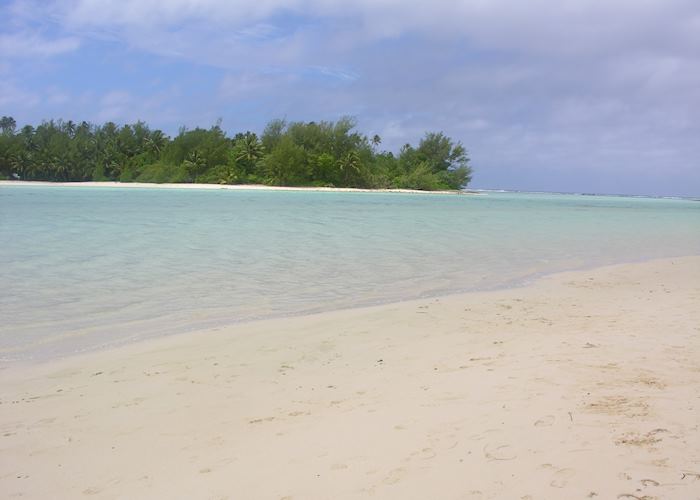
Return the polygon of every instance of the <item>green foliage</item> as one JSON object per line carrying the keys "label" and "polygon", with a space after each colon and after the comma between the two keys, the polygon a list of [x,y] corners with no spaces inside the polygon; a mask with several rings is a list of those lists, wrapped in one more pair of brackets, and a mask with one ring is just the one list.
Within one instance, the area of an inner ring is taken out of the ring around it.
{"label": "green foliage", "polygon": [[439,133],[426,133],[424,137],[420,142],[417,149],[407,144],[401,150],[398,161],[398,167],[401,172],[397,178],[400,183],[412,184],[415,189],[459,189],[467,185],[471,178],[472,172],[465,149],[461,143],[455,143],[441,132]]}
{"label": "green foliage", "polygon": [[284,135],[280,140],[276,146],[262,161],[262,167],[264,175],[265,183],[272,185],[285,185],[290,186],[303,185],[311,180],[310,173],[311,173],[304,148],[294,143],[290,136]]}
{"label": "green foliage", "polygon": [[462,188],[470,182],[472,173],[465,148],[440,132],[425,134],[416,148],[407,144],[396,154],[378,149],[383,140],[376,134],[371,139],[355,130],[356,121],[346,116],[335,122],[290,122],[275,119],[269,123],[260,137],[250,131],[228,138],[218,124],[210,128],[181,129],[172,139],[159,130],[152,130],[143,122],[118,126],[110,121],[100,126],[63,120],[43,122],[35,128],[29,125],[18,129],[13,117],[2,116],[0,120],[0,178],[62,181],[109,180],[166,183],[188,182],[229,184],[260,183],[275,185],[387,188],[406,188],[426,190]]}
{"label": "green foliage", "polygon": [[218,165],[208,170],[197,178],[197,182],[209,184],[237,184],[242,183],[245,176],[234,166],[227,164],[223,165]]}
{"label": "green foliage", "polygon": [[134,174],[130,167],[126,167],[126,168],[122,170],[119,180],[121,182],[132,182],[134,179]]}
{"label": "green foliage", "polygon": [[254,133],[250,132],[243,134],[238,134],[234,140],[233,149],[229,158],[229,163],[235,167],[235,169],[240,171],[243,177],[254,174],[258,166],[259,162],[263,159],[265,150],[264,146]]}
{"label": "green foliage", "polygon": [[13,117],[5,116],[0,117],[0,132],[4,135],[10,135],[14,134],[16,127],[16,122]]}
{"label": "green foliage", "polygon": [[332,154],[325,152],[312,157],[311,163],[312,175],[321,185],[334,186],[339,182],[338,175],[338,171],[336,161]]}
{"label": "green foliage", "polygon": [[102,164],[98,164],[95,168],[92,175],[92,180],[95,181],[100,182],[109,180],[105,175],[104,171],[104,167]]}
{"label": "green foliage", "polygon": [[262,137],[262,146],[268,151],[272,151],[279,143],[286,127],[286,121],[284,120],[277,119],[269,122],[265,128]]}
{"label": "green foliage", "polygon": [[422,162],[414,168],[400,176],[396,180],[396,188],[427,190],[432,190],[449,189],[449,186],[442,184],[435,174],[432,172],[429,164]]}
{"label": "green foliage", "polygon": [[162,163],[154,163],[154,164],[147,166],[144,170],[135,180],[138,182],[161,183],[172,183],[189,182],[189,174],[182,165],[175,166]]}

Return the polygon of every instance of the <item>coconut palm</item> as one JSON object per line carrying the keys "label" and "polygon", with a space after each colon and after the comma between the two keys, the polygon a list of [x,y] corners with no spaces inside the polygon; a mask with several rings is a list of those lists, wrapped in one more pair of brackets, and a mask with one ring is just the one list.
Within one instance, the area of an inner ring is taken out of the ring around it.
{"label": "coconut palm", "polygon": [[189,154],[187,159],[183,161],[183,165],[194,182],[196,182],[197,178],[206,168],[206,162],[202,155],[198,150],[194,150]]}
{"label": "coconut palm", "polygon": [[9,116],[2,116],[0,119],[0,131],[4,134],[13,134],[15,130],[16,126],[16,122],[14,118]]}
{"label": "coconut palm", "polygon": [[256,162],[264,155],[264,149],[256,134],[247,131],[239,141],[240,148],[235,157],[236,161],[244,163],[254,164]]}
{"label": "coconut palm", "polygon": [[161,152],[166,143],[166,138],[163,132],[159,130],[155,130],[157,131],[152,132],[148,138],[144,141],[146,146],[149,150],[159,156]]}
{"label": "coconut palm", "polygon": [[352,150],[339,160],[337,164],[342,176],[344,185],[348,185],[351,178],[360,174],[360,158],[358,154],[355,150]]}

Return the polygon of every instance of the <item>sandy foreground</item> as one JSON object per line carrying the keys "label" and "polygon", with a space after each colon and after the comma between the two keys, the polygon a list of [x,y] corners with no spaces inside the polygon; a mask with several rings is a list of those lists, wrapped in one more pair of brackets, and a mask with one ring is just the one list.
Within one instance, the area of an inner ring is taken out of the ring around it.
{"label": "sandy foreground", "polygon": [[283,320],[262,321],[209,332],[174,336],[36,365],[3,367],[0,380],[0,497],[46,498],[203,499],[386,499],[700,499],[700,256],[558,274],[523,288],[401,303]]}
{"label": "sandy foreground", "polygon": [[246,191],[244,190],[285,191],[339,192],[398,193],[429,194],[478,194],[474,192],[454,191],[429,191],[409,189],[369,189],[325,187],[307,187],[273,186],[257,184],[238,184],[234,185],[222,184],[182,183],[150,183],[130,182],[126,183],[109,181],[101,182],[55,182],[33,181],[0,181],[0,187],[11,186],[60,186],[97,188],[102,187],[113,187],[139,189],[145,188],[152,189],[193,189]]}

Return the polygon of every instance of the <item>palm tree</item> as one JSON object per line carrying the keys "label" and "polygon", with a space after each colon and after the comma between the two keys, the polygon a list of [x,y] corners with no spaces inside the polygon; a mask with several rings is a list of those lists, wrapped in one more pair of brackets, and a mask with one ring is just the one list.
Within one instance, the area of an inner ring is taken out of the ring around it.
{"label": "palm tree", "polygon": [[25,179],[26,175],[27,167],[29,163],[29,154],[25,151],[20,151],[20,152],[13,154],[9,157],[9,164],[12,170],[12,173],[19,175],[20,179]]}
{"label": "palm tree", "polygon": [[162,131],[158,130],[152,132],[149,137],[144,141],[149,150],[157,155],[159,155],[166,142],[166,138]]}
{"label": "palm tree", "polygon": [[203,172],[206,168],[206,161],[198,150],[193,150],[189,155],[187,159],[183,161],[183,165],[187,171],[190,175],[193,181],[196,182],[198,175]]}
{"label": "palm tree", "polygon": [[247,131],[243,136],[239,138],[235,145],[233,152],[233,161],[240,166],[246,174],[251,174],[254,170],[257,163],[263,158],[264,152],[264,147],[255,134]]}
{"label": "palm tree", "polygon": [[240,149],[235,158],[238,161],[254,164],[256,162],[261,158],[264,153],[264,148],[258,139],[256,134],[249,132],[247,132],[240,141]]}
{"label": "palm tree", "polygon": [[354,149],[338,161],[338,166],[343,178],[343,183],[345,186],[349,185],[351,176],[358,175],[360,172],[360,158],[358,154]]}
{"label": "palm tree", "polygon": [[75,136],[76,131],[77,127],[75,123],[71,120],[69,120],[63,124],[65,132],[67,133],[70,138],[74,138]]}
{"label": "palm tree", "polygon": [[69,169],[66,163],[59,158],[55,157],[49,165],[49,170],[57,180],[67,181],[69,177]]}
{"label": "palm tree", "polygon": [[13,134],[15,130],[16,126],[16,122],[13,117],[7,116],[2,116],[0,119],[0,131],[4,134]]}
{"label": "palm tree", "polygon": [[37,161],[30,161],[24,166],[23,171],[23,178],[29,180],[33,180],[41,177],[43,170],[43,164]]}

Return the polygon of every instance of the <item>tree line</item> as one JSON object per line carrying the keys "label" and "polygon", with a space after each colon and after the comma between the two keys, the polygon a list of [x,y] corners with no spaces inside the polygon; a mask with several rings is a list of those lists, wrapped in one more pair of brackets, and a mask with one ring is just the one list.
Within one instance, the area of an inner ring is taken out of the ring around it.
{"label": "tree line", "polygon": [[229,137],[218,124],[210,128],[180,129],[177,135],[172,137],[141,122],[119,126],[111,122],[100,125],[59,120],[46,121],[35,127],[28,125],[18,129],[12,117],[3,116],[0,120],[0,178],[51,181],[106,181],[172,183],[191,182],[204,183],[375,188],[400,188],[425,190],[460,189],[470,183],[472,172],[464,146],[439,132],[427,132],[417,146],[405,144],[397,154],[380,149],[382,139],[376,135],[371,138],[355,130],[356,124],[353,118],[342,118],[336,121],[304,122],[270,121],[260,136],[250,131]]}

